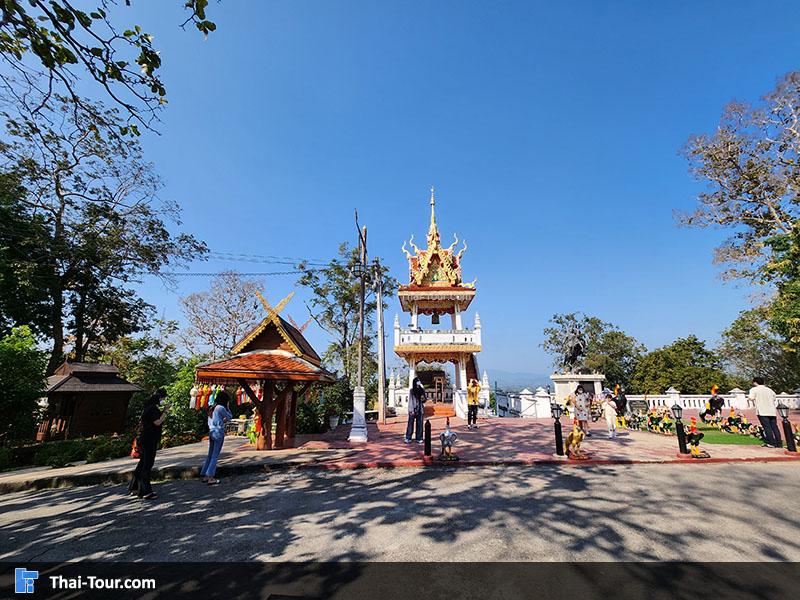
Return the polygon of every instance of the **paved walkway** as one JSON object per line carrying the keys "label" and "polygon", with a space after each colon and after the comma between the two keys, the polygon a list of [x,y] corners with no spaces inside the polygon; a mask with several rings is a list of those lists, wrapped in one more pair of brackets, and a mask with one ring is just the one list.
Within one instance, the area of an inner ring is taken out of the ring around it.
{"label": "paved walkway", "polygon": [[[438,464],[438,435],[445,427],[445,417],[431,417],[433,458],[424,457],[422,444],[405,444],[402,439],[405,426],[405,418],[391,418],[386,425],[369,424],[369,441],[366,445],[347,443],[348,427],[342,425],[335,431],[316,436],[297,436],[296,447],[268,452],[257,452],[241,437],[227,437],[218,468],[219,476],[295,468],[341,469],[420,467]],[[456,448],[460,466],[553,464],[564,461],[554,456],[553,424],[551,419],[479,419],[479,430],[468,430],[463,420],[452,418],[451,427],[459,436]],[[675,436],[662,436],[646,432],[621,431],[615,440],[608,439],[604,426],[598,423],[592,426],[593,435],[581,446],[592,455],[589,461],[568,461],[569,465],[754,461],[800,461],[800,456],[790,456],[782,450],[757,446],[727,445],[704,445],[712,458],[704,461],[689,461],[677,457],[677,441]],[[0,493],[32,489],[125,482],[136,463],[130,457],[102,462],[54,469],[45,467],[0,473]],[[156,461],[154,479],[186,479],[196,477],[207,450],[207,444],[203,442],[159,451]]]}

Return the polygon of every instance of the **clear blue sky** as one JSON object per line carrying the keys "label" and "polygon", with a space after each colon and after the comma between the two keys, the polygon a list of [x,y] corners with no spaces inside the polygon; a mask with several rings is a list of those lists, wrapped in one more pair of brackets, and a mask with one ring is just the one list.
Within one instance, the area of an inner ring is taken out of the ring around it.
{"label": "clear blue sky", "polygon": [[[690,134],[714,130],[725,102],[754,99],[771,89],[779,76],[800,66],[800,6],[795,2],[767,3],[721,2],[392,2],[225,1],[208,8],[219,29],[205,42],[197,32],[180,30],[181,1],[117,7],[157,36],[170,101],[159,136],[144,135],[145,148],[168,185],[162,194],[183,204],[185,227],[219,251],[328,258],[343,239],[355,240],[352,212],[357,206],[368,229],[371,255],[380,255],[404,283],[408,271],[399,245],[413,232],[419,238],[426,232],[429,185],[435,185],[443,240],[455,231],[470,244],[464,259],[464,279],[479,278],[475,307],[485,328],[481,368],[545,373],[551,361],[539,348],[543,328],[552,313],[580,310],[613,322],[652,348],[693,332],[711,342],[749,301],[750,290],[722,283],[710,259],[722,233],[677,228],[671,211],[692,208],[697,190],[678,151]],[[177,297],[204,288],[205,279],[185,279],[175,294],[152,282],[143,294],[170,318],[181,318]],[[212,262],[191,267],[199,272],[233,268],[243,271],[274,270],[270,265]],[[294,288],[294,277],[272,277],[266,283],[273,301]],[[301,293],[288,309],[299,320],[305,316]],[[324,348],[325,334],[311,330],[311,342]],[[392,300],[388,323],[400,306]]]}

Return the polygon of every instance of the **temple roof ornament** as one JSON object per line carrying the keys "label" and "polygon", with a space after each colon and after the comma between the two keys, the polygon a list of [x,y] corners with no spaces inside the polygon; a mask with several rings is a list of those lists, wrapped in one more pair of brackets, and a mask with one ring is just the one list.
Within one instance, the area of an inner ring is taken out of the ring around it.
{"label": "temple roof ornament", "polygon": [[[414,244],[413,234],[408,242],[403,243],[402,249],[409,263],[409,285],[424,287],[444,287],[475,288],[475,283],[463,283],[461,279],[461,258],[468,245],[463,241],[463,247],[456,253],[456,247],[459,242],[457,235],[454,235],[454,242],[447,248],[441,247],[441,238],[436,221],[435,208],[435,192],[432,186],[430,201],[430,222],[427,237],[427,248],[422,250]],[[406,243],[412,248],[414,255],[406,249]]]}

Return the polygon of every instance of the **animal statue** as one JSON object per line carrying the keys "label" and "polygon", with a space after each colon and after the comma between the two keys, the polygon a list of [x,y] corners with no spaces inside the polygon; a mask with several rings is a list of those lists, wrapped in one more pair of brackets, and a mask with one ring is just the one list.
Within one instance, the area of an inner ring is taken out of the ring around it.
{"label": "animal statue", "polygon": [[[622,427],[626,427],[632,430],[640,430],[642,425],[643,417],[638,413],[631,413],[627,419],[624,417],[621,418],[623,423]],[[620,418],[618,416],[618,424]]]}
{"label": "animal statue", "polygon": [[660,427],[661,415],[657,411],[657,410],[654,406],[648,414],[647,421],[647,430],[649,431],[658,432]]}
{"label": "animal statue", "polygon": [[579,448],[585,436],[585,433],[579,429],[577,419],[574,419],[572,429],[565,439],[566,452],[569,459],[578,460],[585,460],[589,458],[589,455]]}
{"label": "animal statue", "polygon": [[727,433],[738,433],[738,428],[739,420],[733,407],[731,407],[730,412],[728,417],[721,421],[720,428],[723,431]]}
{"label": "animal statue", "polygon": [[674,425],[668,412],[662,413],[661,420],[659,424],[659,432],[666,435],[672,435]]}
{"label": "animal statue", "polygon": [[691,457],[697,459],[709,458],[711,456],[705,451],[700,449],[699,444],[705,434],[697,429],[697,421],[696,417],[692,417],[691,419],[689,432],[686,437],[689,445]]}
{"label": "animal statue", "polygon": [[566,372],[575,372],[579,366],[581,357],[585,355],[585,342],[578,326],[573,326],[568,335],[564,343],[564,353],[562,362],[562,366]]}
{"label": "animal statue", "polygon": [[445,429],[439,436],[441,444],[441,451],[438,460],[443,461],[455,461],[459,460],[458,456],[453,453],[453,446],[458,438],[458,434],[450,430],[450,420],[447,416]]}

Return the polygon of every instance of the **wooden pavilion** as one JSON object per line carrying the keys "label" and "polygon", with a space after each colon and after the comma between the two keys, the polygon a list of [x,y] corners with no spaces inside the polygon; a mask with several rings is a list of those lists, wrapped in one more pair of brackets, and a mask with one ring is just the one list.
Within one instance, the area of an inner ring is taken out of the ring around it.
{"label": "wooden pavilion", "polygon": [[119,369],[112,364],[75,363],[67,361],[57,368],[53,375],[47,379],[47,409],[44,420],[40,425],[36,437],[38,441],[105,434],[121,432],[124,428],[129,402],[134,393],[141,391],[140,387],[125,380],[119,374]]}
{"label": "wooden pavilion", "polygon": [[[256,446],[259,451],[288,446],[295,436],[295,428],[297,404],[314,382],[332,383],[336,378],[321,366],[321,359],[297,327],[283,319],[279,314],[295,293],[291,293],[274,308],[258,293],[259,298],[267,311],[267,316],[232,349],[232,355],[226,358],[201,364],[196,367],[196,384],[240,386],[256,409],[261,424]],[[273,416],[277,422],[274,440],[272,434]]]}

